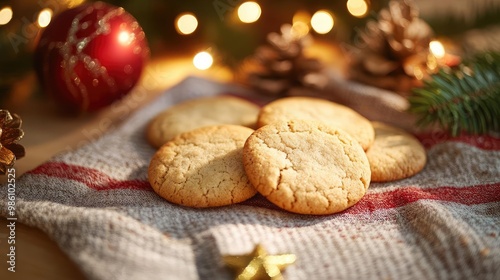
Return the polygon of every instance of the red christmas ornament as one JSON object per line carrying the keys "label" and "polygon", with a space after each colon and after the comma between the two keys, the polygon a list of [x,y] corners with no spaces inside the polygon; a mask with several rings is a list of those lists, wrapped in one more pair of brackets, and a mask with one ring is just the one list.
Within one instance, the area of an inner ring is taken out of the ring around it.
{"label": "red christmas ornament", "polygon": [[124,9],[100,2],[88,3],[62,12],[53,19],[41,36],[35,52],[35,68],[44,91],[52,95],[62,108],[74,111],[93,111],[106,106],[127,94],[133,87],[139,79],[145,63],[149,56],[149,50],[144,32],[135,19],[128,13]]}

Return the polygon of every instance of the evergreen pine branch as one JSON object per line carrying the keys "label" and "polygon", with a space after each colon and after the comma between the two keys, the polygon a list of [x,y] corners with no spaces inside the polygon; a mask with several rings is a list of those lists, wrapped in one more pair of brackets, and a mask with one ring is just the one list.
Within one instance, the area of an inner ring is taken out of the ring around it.
{"label": "evergreen pine branch", "polygon": [[463,64],[456,70],[446,72],[442,70],[438,73],[431,76],[429,80],[425,81],[423,87],[414,89],[412,95],[409,99],[410,105],[409,111],[418,116],[417,126],[425,127],[436,124],[449,131],[451,135],[456,136],[463,132],[475,134],[485,134],[492,131],[500,132],[500,53],[484,53]]}

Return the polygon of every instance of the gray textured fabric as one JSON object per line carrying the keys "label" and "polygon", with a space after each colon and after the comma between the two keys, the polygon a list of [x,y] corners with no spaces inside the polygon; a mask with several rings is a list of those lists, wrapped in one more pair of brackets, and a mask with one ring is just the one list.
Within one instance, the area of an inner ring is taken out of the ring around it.
{"label": "gray textured fabric", "polygon": [[[189,78],[134,114],[120,126],[99,139],[79,149],[59,155],[17,180],[17,211],[18,221],[41,229],[50,236],[90,279],[231,279],[232,275],[222,262],[222,255],[249,253],[259,242],[272,254],[295,253],[298,261],[284,272],[285,279],[500,279],[500,140],[489,137],[449,141],[429,146],[427,167],[419,174],[408,179],[390,183],[372,183],[364,199],[343,213],[325,216],[309,216],[293,214],[277,209],[260,196],[238,205],[209,209],[193,209],[170,204],[152,191],[147,182],[147,168],[154,151],[144,139],[145,124],[156,114],[175,103],[202,95],[236,92],[246,95],[244,91],[197,78]],[[0,215],[7,216],[6,207],[1,206]],[[7,193],[6,186],[2,186],[0,192]],[[3,206],[7,198],[2,197]]]}

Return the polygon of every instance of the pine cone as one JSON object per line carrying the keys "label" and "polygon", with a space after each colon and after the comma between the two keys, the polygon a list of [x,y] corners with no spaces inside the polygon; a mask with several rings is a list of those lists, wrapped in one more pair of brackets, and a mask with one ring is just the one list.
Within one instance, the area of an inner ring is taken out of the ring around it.
{"label": "pine cone", "polygon": [[18,115],[14,114],[11,115],[8,110],[0,110],[0,174],[6,174],[8,168],[12,167],[14,164],[16,159],[22,158],[25,154],[25,150],[23,146],[16,143],[23,137],[24,133],[22,129],[21,130],[22,120]]}
{"label": "pine cone", "polygon": [[283,96],[288,94],[291,89],[304,88],[321,88],[325,86],[327,82],[327,76],[322,72],[323,66],[319,60],[313,58],[309,58],[304,55],[304,49],[311,40],[310,36],[301,36],[296,33],[289,24],[281,26],[281,34],[275,33],[270,33],[267,38],[268,44],[258,48],[253,56],[243,64],[243,82],[251,87],[264,94],[274,96]]}
{"label": "pine cone", "polygon": [[426,71],[426,65],[429,52],[429,46],[433,33],[429,25],[418,17],[418,11],[411,0],[394,0],[389,2],[389,8],[381,10],[378,16],[378,21],[369,21],[364,31],[358,33],[359,39],[353,48],[351,48],[349,74],[350,78],[364,83],[399,92],[408,92],[410,88],[421,83],[417,78],[422,78]]}

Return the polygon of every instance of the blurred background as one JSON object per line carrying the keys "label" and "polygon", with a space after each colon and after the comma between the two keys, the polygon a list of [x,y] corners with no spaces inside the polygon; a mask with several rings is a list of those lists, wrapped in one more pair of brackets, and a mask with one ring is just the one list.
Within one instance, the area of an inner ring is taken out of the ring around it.
{"label": "blurred background", "polygon": [[[387,5],[388,0],[265,0],[249,1],[227,0],[188,0],[180,1],[146,0],[112,0],[103,2],[122,7],[135,17],[144,30],[151,52],[151,59],[181,55],[193,57],[204,49],[210,57],[199,57],[193,61],[198,69],[208,68],[212,64],[234,68],[264,42],[268,33],[279,31],[280,26],[286,23],[293,24],[299,31],[312,34],[316,41],[331,45],[350,44],[355,38],[357,29],[362,28],[368,20],[375,18],[379,10]],[[1,0],[0,5],[0,107],[8,108],[20,106],[30,98],[44,98],[33,71],[33,53],[40,35],[53,17],[65,10],[91,1],[77,0]],[[416,0],[415,2],[420,11],[420,15],[432,28],[438,38],[452,42],[453,48],[461,55],[482,51],[487,49],[500,50],[500,0]]]}

